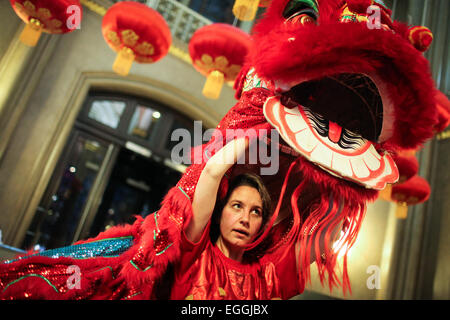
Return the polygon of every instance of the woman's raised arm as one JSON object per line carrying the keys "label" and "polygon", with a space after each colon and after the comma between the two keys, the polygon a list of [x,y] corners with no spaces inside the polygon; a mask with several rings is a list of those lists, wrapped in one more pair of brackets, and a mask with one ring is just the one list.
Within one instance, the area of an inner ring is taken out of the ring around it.
{"label": "woman's raised arm", "polygon": [[194,195],[192,204],[193,212],[193,216],[189,223],[184,230],[187,238],[194,243],[199,241],[204,230],[212,215],[215,206],[218,189],[222,178],[229,168],[231,168],[242,155],[244,155],[249,143],[247,137],[231,140],[212,157],[207,162],[199,178]]}

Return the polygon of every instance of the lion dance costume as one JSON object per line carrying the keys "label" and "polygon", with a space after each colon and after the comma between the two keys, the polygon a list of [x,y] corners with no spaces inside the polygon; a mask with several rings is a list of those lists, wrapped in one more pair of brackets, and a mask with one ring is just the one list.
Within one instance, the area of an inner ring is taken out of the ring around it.
{"label": "lion dance costume", "polygon": [[[332,248],[325,246],[325,252],[319,252],[318,244],[312,240],[323,234],[329,238],[333,227],[342,226],[340,243],[347,251],[356,240],[364,215],[367,202],[375,200],[380,190],[398,179],[398,171],[391,155],[401,150],[417,148],[435,133],[439,117],[436,105],[436,92],[427,61],[421,53],[430,45],[432,36],[428,29],[421,27],[410,27],[390,19],[390,11],[379,0],[273,0],[262,19],[254,27],[252,48],[235,86],[238,101],[216,127],[226,137],[226,129],[253,129],[266,144],[277,143],[268,139],[267,130],[276,129],[282,138],[276,147],[280,151],[279,168],[276,174],[261,176],[277,202],[269,225],[273,226],[280,212],[288,212],[285,219],[265,231],[253,246],[264,244],[266,252],[288,248],[299,241],[300,245],[298,280],[302,285],[309,279],[310,255],[314,249],[320,280],[328,282],[330,288],[336,285],[348,290],[349,284],[344,254],[342,278],[336,272],[337,258]],[[94,238],[76,243],[71,246],[23,256],[0,265],[0,299],[156,299],[161,282],[169,267],[180,255],[180,236],[183,225],[192,215],[191,204],[198,179],[205,161],[190,166],[177,184],[166,195],[158,211],[144,219],[139,217],[133,224],[111,228]],[[224,194],[229,179],[244,169],[256,171],[264,165],[259,163],[252,165],[235,165],[222,180],[220,193]],[[197,149],[209,157],[225,142],[214,138]],[[68,283],[74,272],[70,266],[77,266],[81,281],[75,289],[70,289]],[[370,5],[380,12],[378,25],[373,23],[367,9]]]}

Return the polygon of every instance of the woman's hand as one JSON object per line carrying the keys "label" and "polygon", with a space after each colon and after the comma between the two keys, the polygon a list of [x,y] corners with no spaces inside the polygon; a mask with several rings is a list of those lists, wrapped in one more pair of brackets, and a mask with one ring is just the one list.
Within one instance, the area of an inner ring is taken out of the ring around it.
{"label": "woman's hand", "polygon": [[208,161],[205,166],[205,170],[207,170],[209,174],[220,179],[221,179],[228,169],[234,165],[240,157],[245,155],[245,152],[248,147],[249,143],[248,138],[245,137],[232,140],[223,147],[212,157]]}

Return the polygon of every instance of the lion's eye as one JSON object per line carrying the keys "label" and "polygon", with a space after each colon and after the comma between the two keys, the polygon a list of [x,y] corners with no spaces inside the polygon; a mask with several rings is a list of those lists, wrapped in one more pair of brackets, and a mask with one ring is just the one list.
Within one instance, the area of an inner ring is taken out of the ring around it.
{"label": "lion's eye", "polygon": [[288,22],[292,24],[297,24],[299,23],[304,25],[311,24],[316,24],[316,19],[307,14],[303,13],[299,13],[289,18],[287,21]]}
{"label": "lion's eye", "polygon": [[317,7],[315,0],[291,0],[286,7],[284,11],[283,16],[286,20],[286,22],[293,24],[301,23],[302,24],[315,24],[318,18]]}

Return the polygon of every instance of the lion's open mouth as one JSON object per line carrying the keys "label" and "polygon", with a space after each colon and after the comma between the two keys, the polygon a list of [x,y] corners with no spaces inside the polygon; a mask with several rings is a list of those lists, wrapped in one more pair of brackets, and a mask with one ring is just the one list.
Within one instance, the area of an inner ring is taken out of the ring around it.
{"label": "lion's open mouth", "polygon": [[[379,154],[374,146],[382,135],[383,119],[383,105],[381,96],[374,82],[367,75],[346,73],[310,81],[304,81],[299,84],[283,89],[272,87],[275,95],[268,98],[264,105],[264,115],[271,125],[277,129],[286,144],[301,155],[331,174],[357,183],[368,188],[380,190],[384,188],[387,183],[395,183],[398,178],[398,170],[389,154]],[[257,76],[253,74],[253,78],[248,82],[257,83],[263,88],[272,84],[262,81],[255,81]],[[247,89],[253,86],[249,85]]]}
{"label": "lion's open mouth", "polygon": [[293,87],[289,91],[282,93],[281,102],[284,106],[295,108],[300,105],[304,107],[304,110],[308,110],[308,116],[312,121],[318,133],[322,136],[329,136],[330,140],[338,142],[341,147],[345,148],[349,147],[354,143],[358,143],[356,137],[360,136],[370,141],[377,142],[381,132],[383,119],[383,109],[381,96],[374,82],[367,76],[360,74],[341,74],[334,76],[328,76],[317,80],[307,81]]}

